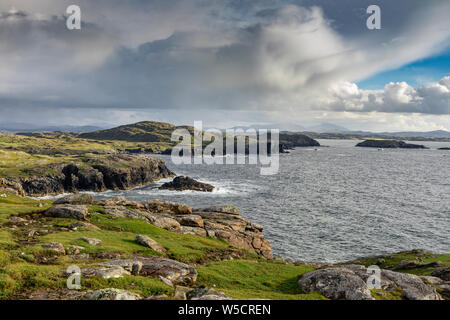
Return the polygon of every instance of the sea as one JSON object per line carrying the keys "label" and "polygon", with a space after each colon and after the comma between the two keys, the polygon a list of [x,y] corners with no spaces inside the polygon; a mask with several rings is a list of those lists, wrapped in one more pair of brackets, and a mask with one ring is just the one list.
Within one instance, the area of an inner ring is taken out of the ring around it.
{"label": "sea", "polygon": [[298,148],[289,153],[280,155],[279,170],[277,175],[262,176],[258,165],[221,165],[193,164],[175,165],[169,156],[158,156],[165,160],[168,167],[178,175],[185,175],[216,186],[213,192],[178,191],[158,190],[159,185],[171,179],[162,180],[147,186],[125,191],[110,191],[96,194],[97,199],[115,196],[122,196],[139,201],[155,199],[167,200],[185,203],[197,208],[215,205],[232,204],[239,208],[241,215],[248,220],[263,225],[265,237],[271,242],[274,254],[293,261],[341,262],[367,256],[383,254],[418,248],[440,253],[450,253],[450,152],[437,149],[450,146],[450,142],[411,142],[425,145],[431,149],[376,149],[355,147],[357,140],[318,140],[323,147],[313,148]]}

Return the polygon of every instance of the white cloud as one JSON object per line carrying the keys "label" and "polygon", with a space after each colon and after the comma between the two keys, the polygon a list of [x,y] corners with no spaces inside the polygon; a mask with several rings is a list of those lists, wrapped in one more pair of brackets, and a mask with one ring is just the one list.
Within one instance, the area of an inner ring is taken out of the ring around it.
{"label": "white cloud", "polygon": [[[366,29],[364,7],[359,0],[354,0],[354,9],[347,11],[325,1],[307,2],[318,6],[283,4],[290,1],[242,1],[245,11],[233,1],[194,0],[172,1],[94,1],[80,0],[84,24],[81,32],[67,31],[62,16],[67,1],[40,1],[41,6],[25,0],[4,0],[0,7],[5,13],[13,2],[18,12],[0,15],[0,109],[15,112],[13,108],[48,108],[59,109],[93,108],[89,115],[104,113],[103,109],[121,109],[127,115],[127,108],[150,114],[159,109],[173,109],[175,114],[188,116],[196,110],[209,110],[205,117],[218,117],[226,110],[234,110],[236,120],[243,116],[237,110],[253,113],[253,118],[266,116],[273,119],[306,120],[316,116],[320,110],[351,113],[360,118],[363,112],[449,114],[449,79],[415,89],[404,82],[387,84],[383,90],[372,91],[359,89],[355,82],[381,71],[441,52],[450,38],[450,23],[447,17],[450,7],[449,1],[410,1],[415,5],[403,10],[404,2],[383,1],[383,30],[374,32]],[[398,13],[401,18],[389,15],[391,11]]]}
{"label": "white cloud", "polygon": [[450,75],[435,83],[429,84],[418,88],[414,88],[405,82],[390,83],[385,86],[384,90],[360,90],[355,83],[344,82],[334,86],[331,90],[332,97],[328,103],[328,107],[334,110],[367,112],[374,111],[392,113],[412,113],[435,114],[450,114]]}

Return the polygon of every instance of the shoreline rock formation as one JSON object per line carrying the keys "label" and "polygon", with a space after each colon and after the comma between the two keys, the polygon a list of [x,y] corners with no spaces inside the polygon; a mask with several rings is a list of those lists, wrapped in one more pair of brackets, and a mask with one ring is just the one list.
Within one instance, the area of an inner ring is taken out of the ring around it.
{"label": "shoreline rock formation", "polygon": [[[143,202],[137,202],[128,200],[124,198],[113,198],[100,201],[97,203],[105,208],[103,214],[143,220],[165,230],[183,234],[189,234],[196,235],[224,240],[233,246],[253,253],[260,254],[269,259],[273,257],[271,246],[269,241],[264,238],[262,226],[253,223],[240,216],[237,208],[231,205],[208,207],[210,208],[199,208],[195,209],[183,204],[167,201],[154,200]],[[53,213],[54,209],[51,208],[48,210]],[[74,218],[78,218],[77,214]]]}
{"label": "shoreline rock formation", "polygon": [[165,183],[158,189],[163,189],[175,191],[183,191],[188,190],[204,192],[212,192],[215,187],[209,184],[197,181],[189,177],[185,176],[177,176],[170,182]]}
{"label": "shoreline rock formation", "polygon": [[163,160],[151,157],[125,154],[110,154],[103,156],[82,159],[82,162],[76,163],[69,163],[55,164],[51,165],[51,173],[45,173],[24,178],[12,177],[0,179],[0,190],[6,190],[19,195],[38,196],[55,195],[69,192],[86,191],[102,192],[108,190],[124,190],[151,183],[164,178],[175,176],[166,166]]}

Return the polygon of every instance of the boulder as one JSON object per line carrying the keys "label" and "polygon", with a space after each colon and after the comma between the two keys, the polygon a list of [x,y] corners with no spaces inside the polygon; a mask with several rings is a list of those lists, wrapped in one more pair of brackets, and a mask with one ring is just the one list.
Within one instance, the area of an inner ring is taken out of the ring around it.
{"label": "boulder", "polygon": [[149,222],[159,228],[171,231],[175,231],[180,230],[181,226],[179,222],[173,218],[161,216],[151,215],[147,215],[147,218]]}
{"label": "boulder", "polygon": [[87,206],[79,205],[70,205],[66,204],[64,205],[56,205],[47,210],[44,214],[44,215],[48,217],[63,218],[69,218],[81,220],[87,220],[88,214],[88,210]]}
{"label": "boulder", "polygon": [[445,281],[450,281],[450,266],[446,266],[448,267],[442,267],[435,270],[431,273],[432,276],[437,277]]}
{"label": "boulder", "polygon": [[[334,267],[313,271],[302,276],[299,281],[300,288],[305,292],[318,291],[330,299],[361,300],[373,300],[368,289],[367,282],[370,275],[365,267],[360,265],[346,265],[344,266]],[[412,274],[402,273],[381,269],[380,282],[381,289],[388,291],[400,289],[405,299],[412,300],[442,300],[440,296],[432,286],[426,283],[419,277]]]}
{"label": "boulder", "polygon": [[77,193],[79,194],[75,194],[69,195],[58,199],[53,203],[56,204],[61,204],[80,205],[90,205],[94,202],[94,198],[92,194],[82,193]]}
{"label": "boulder", "polygon": [[42,248],[48,250],[55,251],[64,255],[65,255],[65,250],[64,246],[60,243],[53,242],[51,243],[42,244]]}
{"label": "boulder", "polygon": [[116,260],[104,262],[99,264],[100,265],[107,267],[118,267],[122,268],[128,272],[129,272],[134,275],[139,275],[140,272],[143,264],[138,260],[122,259],[118,259],[120,260]]}
{"label": "boulder", "polygon": [[142,263],[142,268],[139,274],[141,276],[148,276],[152,277],[159,278],[160,276],[169,280],[176,285],[180,285],[189,286],[195,283],[197,276],[197,271],[193,267],[183,263],[173,260],[159,257],[155,256],[145,255],[138,255],[134,258]]}
{"label": "boulder", "polygon": [[313,271],[304,275],[300,278],[298,283],[301,289],[305,293],[309,293],[314,291],[318,291],[327,298],[335,300],[374,300],[366,283],[360,277],[350,270],[343,268],[333,268],[329,269],[322,269]]}
{"label": "boulder", "polygon": [[91,245],[95,246],[101,244],[102,241],[100,239],[92,238],[83,237],[78,239],[77,240],[86,242]]}
{"label": "boulder", "polygon": [[195,227],[203,228],[204,226],[203,218],[201,216],[192,214],[193,215],[188,215],[176,216],[175,218],[182,226]]}
{"label": "boulder", "polygon": [[181,226],[180,231],[178,231],[182,234],[186,234],[202,236],[207,236],[207,233],[205,229],[203,228],[195,227]]}
{"label": "boulder", "polygon": [[208,212],[212,212],[225,213],[235,215],[239,215],[239,211],[238,208],[233,205],[222,205],[220,206],[213,206],[205,208],[199,209],[201,211]]}
{"label": "boulder", "polygon": [[105,289],[97,290],[88,295],[87,299],[90,300],[140,300],[141,298],[138,294],[132,293],[128,291],[120,289],[111,288],[107,288]]}
{"label": "boulder", "polygon": [[222,292],[220,292],[210,288],[192,288],[181,286],[176,286],[174,296],[175,299],[184,300],[230,300],[232,299]]}
{"label": "boulder", "polygon": [[145,218],[140,212],[133,210],[131,210],[123,206],[105,206],[104,209],[104,214],[106,215],[110,215],[116,217],[123,218],[127,218],[140,219],[144,220]]}
{"label": "boulder", "polygon": [[75,222],[70,225],[69,228],[73,230],[75,230],[79,228],[84,228],[94,230],[100,230],[100,228],[90,223],[79,221],[80,222]]}
{"label": "boulder", "polygon": [[14,194],[20,196],[25,196],[26,194],[21,184],[14,180],[9,179],[5,178],[0,178],[0,193],[9,193]]}
{"label": "boulder", "polygon": [[167,251],[167,250],[157,242],[149,237],[145,235],[137,235],[135,241],[136,239],[136,242],[142,245],[152,249],[155,251],[162,253],[168,252]]}
{"label": "boulder", "polygon": [[193,179],[189,177],[183,176],[179,176],[174,178],[171,182],[164,183],[159,189],[165,189],[177,191],[183,191],[188,190],[204,192],[211,192],[214,190],[214,186],[213,186],[209,184],[200,182]]}
{"label": "boulder", "polygon": [[144,207],[148,210],[155,213],[159,213],[177,215],[192,214],[192,209],[191,207],[184,204],[176,203],[176,202],[156,200],[152,200],[144,203]]}
{"label": "boulder", "polygon": [[91,267],[85,268],[81,270],[82,276],[89,278],[92,277],[100,277],[104,279],[119,278],[125,275],[129,275],[131,273],[119,266],[115,266],[107,267],[103,266],[99,266],[97,267]]}

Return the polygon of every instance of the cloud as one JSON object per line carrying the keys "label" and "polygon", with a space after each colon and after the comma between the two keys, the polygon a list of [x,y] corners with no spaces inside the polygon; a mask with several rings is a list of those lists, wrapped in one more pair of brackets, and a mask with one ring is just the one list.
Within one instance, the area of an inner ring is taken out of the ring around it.
{"label": "cloud", "polygon": [[[350,0],[344,8],[337,3],[323,0],[298,2],[261,0],[255,1],[202,0],[152,1],[133,0],[125,2],[116,0],[78,1],[82,9],[83,27],[81,31],[70,31],[65,28],[64,12],[67,1],[33,1],[5,0],[0,6],[0,70],[0,110],[14,111],[17,107],[28,110],[39,108],[77,110],[90,109],[89,115],[104,113],[104,109],[151,114],[160,110],[171,110],[175,113],[188,115],[196,110],[205,110],[222,115],[224,111],[233,110],[237,119],[243,115],[238,110],[280,119],[284,116],[304,118],[315,112],[328,111],[360,114],[364,112],[450,114],[448,77],[435,84],[414,88],[404,82],[387,84],[383,90],[362,90],[354,83],[377,73],[441,52],[449,45],[450,23],[446,16],[450,9],[449,1],[379,1],[382,8],[382,31],[368,31],[365,26],[365,9],[371,1]],[[14,11],[7,9],[12,3],[19,9]]]}
{"label": "cloud", "polygon": [[373,111],[391,113],[407,113],[440,114],[450,114],[450,75],[435,83],[429,84],[415,89],[406,82],[388,83],[383,90],[360,90],[355,83],[344,82],[336,85],[331,88],[332,97],[328,103],[328,107],[334,111],[367,112]]}

